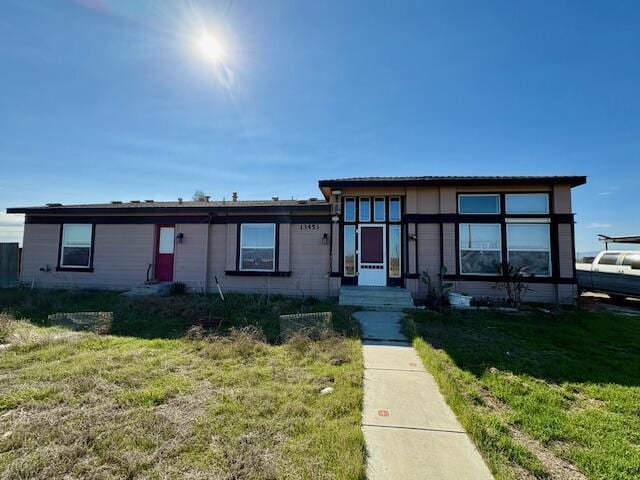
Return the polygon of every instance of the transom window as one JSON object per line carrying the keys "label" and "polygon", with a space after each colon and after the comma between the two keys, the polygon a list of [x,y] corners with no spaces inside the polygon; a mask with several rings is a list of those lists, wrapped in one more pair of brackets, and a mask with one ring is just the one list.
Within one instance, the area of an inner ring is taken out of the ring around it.
{"label": "transom window", "polygon": [[500,194],[462,194],[458,196],[458,209],[460,214],[500,214]]}
{"label": "transom window", "polygon": [[356,222],[356,203],[355,198],[346,198],[345,201],[344,222]]}
{"label": "transom window", "polygon": [[488,275],[497,275],[499,272],[499,267],[501,263],[501,235],[500,224],[485,224],[465,223],[459,225],[460,251],[460,273],[465,274]]}
{"label": "transom window", "polygon": [[370,222],[371,218],[370,199],[366,197],[359,198],[359,222]]}
{"label": "transom window", "polygon": [[401,206],[399,197],[391,197],[389,200],[389,222],[399,222],[401,219]]}
{"label": "transom window", "polygon": [[538,276],[549,276],[551,272],[550,237],[550,230],[548,224],[507,224],[507,240],[508,248],[507,255],[509,264],[519,268],[524,268],[524,274]]}
{"label": "transom window", "polygon": [[374,200],[374,222],[383,222],[386,220],[386,216],[385,197],[376,197]]}
{"label": "transom window", "polygon": [[275,224],[241,224],[241,230],[240,253],[240,270],[247,271],[275,271]]}
{"label": "transom window", "polygon": [[91,265],[91,256],[93,224],[63,224],[62,229],[63,227],[60,257],[60,266],[70,268],[89,268]]}
{"label": "transom window", "polygon": [[549,198],[547,193],[537,193],[535,194],[507,194],[505,199],[506,203],[505,209],[507,214],[549,214]]}

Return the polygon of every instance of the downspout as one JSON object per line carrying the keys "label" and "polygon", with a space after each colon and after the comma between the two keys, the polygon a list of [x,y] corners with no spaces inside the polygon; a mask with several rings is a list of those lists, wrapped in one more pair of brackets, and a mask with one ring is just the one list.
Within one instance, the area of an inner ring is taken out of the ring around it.
{"label": "downspout", "polygon": [[208,215],[206,236],[205,237],[206,244],[205,245],[205,260],[204,258],[205,263],[204,272],[203,285],[204,287],[202,292],[206,294],[208,290],[208,280],[209,260],[208,256],[209,252],[209,240],[211,221],[212,216],[210,212]]}

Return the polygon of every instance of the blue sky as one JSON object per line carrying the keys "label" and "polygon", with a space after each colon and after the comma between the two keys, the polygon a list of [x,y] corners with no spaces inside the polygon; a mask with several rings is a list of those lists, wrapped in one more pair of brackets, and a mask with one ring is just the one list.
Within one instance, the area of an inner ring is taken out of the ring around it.
{"label": "blue sky", "polygon": [[[452,175],[573,174],[590,176],[588,184],[573,191],[578,250],[597,250],[596,233],[640,234],[638,206],[640,155],[640,1],[529,1],[286,1],[4,0],[0,8],[0,165],[0,209],[48,202],[89,203],[113,200],[189,198],[197,188],[219,199],[237,190],[241,199],[318,196],[317,179],[361,175]],[[194,37],[205,27],[226,53],[223,64],[206,63],[194,53]],[[20,237],[20,219],[0,213],[0,242]]]}

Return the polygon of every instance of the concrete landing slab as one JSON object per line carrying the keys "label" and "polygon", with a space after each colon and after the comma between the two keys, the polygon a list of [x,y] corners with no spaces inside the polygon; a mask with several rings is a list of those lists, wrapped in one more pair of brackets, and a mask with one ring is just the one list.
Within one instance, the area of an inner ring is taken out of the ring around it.
{"label": "concrete landing slab", "polygon": [[392,426],[410,428],[419,428],[458,432],[465,432],[456,417],[445,402],[434,379],[430,374],[423,371],[413,371],[379,370],[366,368],[364,376],[364,392],[363,425]]}
{"label": "concrete landing slab", "polygon": [[367,480],[390,480],[394,479],[413,480],[489,480],[493,478],[485,464],[466,434],[404,429],[395,429],[364,426],[363,430],[367,441],[368,461]]}
{"label": "concrete landing slab", "polygon": [[424,365],[414,349],[407,343],[364,341],[362,346],[365,368],[370,369],[400,370],[419,371],[425,371]]}
{"label": "concrete landing slab", "polygon": [[406,337],[402,334],[401,329],[400,321],[405,315],[400,312],[381,312],[362,311],[354,313],[353,317],[359,321],[364,339],[370,339],[405,342],[407,341]]}

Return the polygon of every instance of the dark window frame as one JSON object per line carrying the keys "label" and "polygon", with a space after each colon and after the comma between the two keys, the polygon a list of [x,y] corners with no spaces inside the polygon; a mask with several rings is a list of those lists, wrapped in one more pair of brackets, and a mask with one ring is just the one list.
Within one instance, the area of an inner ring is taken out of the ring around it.
{"label": "dark window frame", "polygon": [[[77,273],[85,272],[89,273],[94,271],[95,234],[96,228],[96,224],[93,222],[86,222],[82,223],[78,222],[73,223],[69,222],[67,223],[59,223],[59,237],[57,258],[56,271],[67,272],[79,272]],[[89,266],[74,266],[62,265],[62,254],[63,244],[64,226],[67,225],[91,225],[91,239],[89,257]]]}

